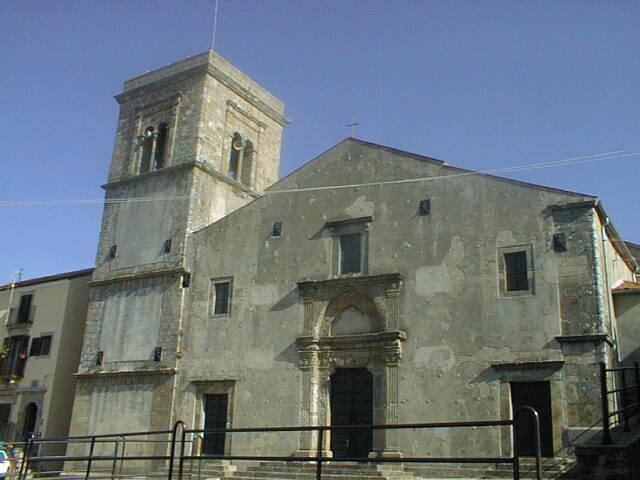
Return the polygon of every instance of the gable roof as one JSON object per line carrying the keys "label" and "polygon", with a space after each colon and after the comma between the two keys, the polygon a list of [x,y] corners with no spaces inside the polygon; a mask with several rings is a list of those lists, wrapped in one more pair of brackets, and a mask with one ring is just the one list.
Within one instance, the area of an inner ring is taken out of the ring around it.
{"label": "gable roof", "polygon": [[[440,177],[452,178],[456,176],[480,176],[503,182],[528,188],[542,190],[554,193],[592,199],[598,198],[591,195],[540,185],[499,176],[488,173],[451,166],[445,161],[387,146],[366,141],[352,137],[348,137],[322,153],[281,179],[270,187],[264,192],[299,191],[333,188],[344,188],[388,183],[413,182],[418,182],[425,179],[434,179]],[[349,184],[324,185],[320,187],[310,187],[298,186],[291,188],[286,187],[298,174],[302,172],[312,164],[328,156],[333,152],[343,148],[348,148],[352,146],[360,146],[373,151],[383,151],[397,156],[424,162],[438,169],[443,171],[443,175],[409,178],[353,185]]]}

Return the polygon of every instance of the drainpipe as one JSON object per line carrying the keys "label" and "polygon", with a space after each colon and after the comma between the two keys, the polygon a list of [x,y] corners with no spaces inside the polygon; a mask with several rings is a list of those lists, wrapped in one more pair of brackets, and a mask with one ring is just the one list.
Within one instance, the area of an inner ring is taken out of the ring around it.
{"label": "drainpipe", "polygon": [[[604,292],[602,276],[601,249],[602,249],[601,236],[601,232],[598,231],[595,214],[592,220],[592,240],[594,251],[592,266],[594,273],[594,285],[596,301],[597,318],[600,323],[598,329],[605,329],[604,297]],[[609,369],[610,363],[604,350],[599,361],[604,362]]]}
{"label": "drainpipe", "polygon": [[604,292],[607,297],[607,307],[609,319],[609,326],[614,344],[613,346],[614,354],[614,359],[617,365],[619,362],[619,354],[617,340],[617,325],[611,299],[611,286],[609,270],[609,264],[607,252],[607,245],[606,226],[610,224],[610,218],[607,216],[601,228],[601,233],[604,265],[605,287],[606,287]]}

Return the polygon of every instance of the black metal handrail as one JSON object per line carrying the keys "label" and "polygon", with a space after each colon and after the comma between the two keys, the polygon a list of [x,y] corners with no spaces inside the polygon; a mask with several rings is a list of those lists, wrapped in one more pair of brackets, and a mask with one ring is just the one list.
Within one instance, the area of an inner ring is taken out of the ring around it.
{"label": "black metal handrail", "polygon": [[[625,433],[630,431],[630,419],[631,413],[637,414],[640,407],[640,367],[638,362],[634,362],[634,367],[625,367],[607,368],[605,362],[600,362],[601,405],[602,411],[603,434],[602,444],[612,444],[611,429],[612,426],[623,424]],[[633,381],[636,383],[628,384],[627,373],[633,373]],[[609,407],[609,403],[613,398],[613,404],[618,406],[612,410]],[[609,389],[609,379],[613,380],[613,388]],[[629,400],[634,392],[635,401]],[[618,379],[621,385],[616,386]]]}
{"label": "black metal handrail", "polygon": [[[182,480],[185,460],[208,460],[213,457],[185,453],[185,448],[191,441],[187,439],[187,435],[217,433],[241,433],[292,432],[317,432],[316,455],[307,457],[256,455],[217,455],[213,458],[220,460],[305,462],[316,462],[316,479],[321,480],[323,464],[327,462],[362,462],[362,458],[342,457],[337,459],[323,453],[325,433],[340,430],[388,430],[493,427],[506,426],[511,428],[513,444],[513,455],[506,457],[389,457],[369,458],[365,460],[372,463],[437,463],[482,464],[487,463],[512,465],[514,480],[520,480],[520,470],[519,463],[521,448],[518,438],[518,423],[522,421],[522,416],[528,414],[534,423],[536,468],[537,478],[541,480],[541,451],[539,417],[537,411],[531,407],[520,407],[515,412],[512,420],[504,420],[422,423],[387,425],[364,425],[273,427],[221,428],[205,430],[197,429],[189,429],[183,421],[176,422],[172,430],[63,437],[40,439],[28,438],[24,445],[24,455],[17,480],[27,480],[27,471],[31,465],[52,461],[65,462],[73,461],[86,462],[85,479],[89,479],[94,462],[112,462],[112,476],[116,477],[116,466],[118,462],[137,460],[159,460],[168,462],[167,480],[173,480],[176,459],[178,463],[177,480]],[[89,455],[61,456],[31,456],[34,446],[61,442],[69,444],[78,443],[89,443]],[[134,437],[167,435],[167,455],[125,455],[124,446],[126,442],[165,442],[165,440],[139,440]],[[95,455],[95,446],[101,443],[115,443],[114,455]]]}
{"label": "black metal handrail", "polygon": [[[316,463],[316,479],[321,480],[323,463],[330,462],[351,462],[362,461],[361,457],[344,457],[336,458],[323,455],[323,442],[325,433],[340,430],[390,430],[413,429],[457,428],[507,426],[512,427],[512,435],[514,447],[514,454],[510,457],[381,457],[367,458],[366,461],[372,463],[454,463],[477,464],[487,463],[504,464],[512,464],[514,480],[520,480],[520,470],[519,466],[520,448],[517,432],[517,424],[521,416],[528,412],[532,415],[534,423],[537,479],[541,479],[541,451],[539,417],[538,413],[534,408],[525,406],[517,409],[512,420],[507,420],[421,423],[386,425],[361,425],[276,427],[268,427],[218,428],[205,430],[201,429],[183,429],[181,441],[181,450],[179,458],[178,480],[182,480],[184,468],[184,462],[194,460],[201,461],[213,458],[200,455],[185,455],[183,446],[189,443],[186,438],[189,434],[230,433],[296,432],[313,431],[318,432],[317,441],[316,455],[304,458],[288,456],[247,455],[215,455],[215,460],[268,461],[279,461],[290,462],[311,461]],[[172,480],[172,474],[170,470],[168,480]]]}
{"label": "black metal handrail", "polygon": [[[156,430],[158,431],[129,432],[109,434],[38,438],[31,435],[21,444],[16,445],[22,447],[23,453],[17,480],[27,480],[28,469],[33,465],[39,465],[45,462],[85,462],[85,480],[89,479],[94,462],[107,461],[112,463],[111,473],[115,475],[116,466],[118,461],[137,460],[161,460],[168,461],[172,460],[172,455],[125,455],[125,443],[158,443],[173,444],[172,436],[165,440],[136,439],[135,437],[162,435],[171,435],[174,430]],[[40,446],[55,443],[72,444],[89,444],[89,455],[67,455],[61,456],[41,455],[32,455]],[[97,444],[110,444],[114,444],[115,455],[95,455],[95,448]],[[123,449],[118,453],[121,444]]]}

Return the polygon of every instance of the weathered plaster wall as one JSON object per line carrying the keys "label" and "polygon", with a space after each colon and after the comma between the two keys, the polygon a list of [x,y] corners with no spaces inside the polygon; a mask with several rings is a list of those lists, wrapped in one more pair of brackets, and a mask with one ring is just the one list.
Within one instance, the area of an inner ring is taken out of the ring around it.
{"label": "weathered plaster wall", "polygon": [[[589,261],[594,218],[589,210],[562,222],[573,238],[569,251],[562,256],[552,250],[552,236],[560,215],[550,213],[549,206],[585,199],[579,196],[482,176],[456,176],[459,170],[347,141],[275,186],[266,196],[196,234],[189,257],[193,280],[187,296],[179,391],[189,392],[179,404],[177,417],[191,419],[198,410],[197,388],[189,386],[194,379],[234,380],[234,425],[294,425],[300,421],[289,413],[299,410],[302,396],[295,337],[302,334],[302,307],[296,287],[297,281],[330,279],[337,244],[324,224],[329,220],[373,215],[368,234],[368,274],[401,273],[403,280],[400,299],[400,329],[408,334],[399,368],[399,422],[508,418],[509,414],[508,382],[540,379],[552,381],[556,447],[560,449],[564,426],[585,425],[597,405],[590,394],[575,393],[586,416],[564,404],[564,396],[571,394],[566,375],[579,375],[547,366],[566,359],[556,338],[572,327],[580,332],[597,330],[596,306],[580,296],[593,297],[593,262]],[[522,246],[532,255],[532,291],[516,296],[505,296],[500,288],[502,248]],[[429,455],[452,454],[460,449],[498,452],[480,435],[472,442],[468,432],[445,431],[425,439]],[[233,300],[231,316],[209,317],[210,279],[233,277]],[[413,183],[350,187],[339,189],[277,193],[295,187],[354,184],[425,176],[442,178]],[[558,292],[566,278],[590,286],[591,292],[574,295],[582,305],[561,303]],[[566,349],[576,367],[594,361],[594,345]],[[401,436],[401,450],[410,455],[426,444],[409,434]],[[495,365],[522,363],[541,365],[531,373],[496,370]],[[431,198],[432,212],[428,217],[418,216],[419,200]],[[283,221],[283,237],[269,236],[273,221]],[[282,448],[297,449],[293,438]],[[591,370],[579,373],[590,378]]]}

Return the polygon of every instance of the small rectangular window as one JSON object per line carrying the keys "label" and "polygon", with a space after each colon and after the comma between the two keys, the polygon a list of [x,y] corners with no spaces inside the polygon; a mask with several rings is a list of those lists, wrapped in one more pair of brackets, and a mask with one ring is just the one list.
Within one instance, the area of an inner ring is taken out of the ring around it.
{"label": "small rectangular window", "polygon": [[272,232],[271,236],[274,237],[280,237],[282,234],[282,229],[283,223],[281,222],[274,222],[272,226]]}
{"label": "small rectangular window", "polygon": [[52,341],[52,337],[51,335],[48,335],[40,337],[40,356],[49,355]]}
{"label": "small rectangular window", "polygon": [[527,262],[527,256],[525,251],[521,251],[517,252],[505,253],[504,257],[505,267],[506,291],[510,292],[517,291],[525,291],[529,289]]}
{"label": "small rectangular window", "polygon": [[39,356],[44,356],[49,355],[51,346],[52,336],[50,335],[44,335],[40,337],[36,337],[32,339],[29,354],[30,357]]}
{"label": "small rectangular window", "polygon": [[231,288],[230,282],[227,281],[225,282],[214,283],[214,309],[213,313],[216,315],[228,314],[230,311],[230,300]]}
{"label": "small rectangular window", "polygon": [[567,251],[566,233],[562,232],[560,233],[555,233],[553,236],[553,247],[554,251],[559,252],[563,252]]}
{"label": "small rectangular window", "polygon": [[40,355],[41,343],[41,338],[33,338],[31,342],[31,347],[29,352],[29,356],[36,356]]}
{"label": "small rectangular window", "polygon": [[359,233],[340,235],[340,274],[359,273],[362,271],[362,235]]}
{"label": "small rectangular window", "polygon": [[17,323],[26,323],[30,321],[32,301],[33,297],[33,294],[25,294],[21,296],[17,319]]}
{"label": "small rectangular window", "polygon": [[31,303],[33,299],[33,294],[29,293],[21,296],[20,299],[20,307],[18,310],[18,323],[26,323],[30,321],[31,313]]}
{"label": "small rectangular window", "polygon": [[430,215],[431,211],[431,200],[429,199],[423,199],[425,200],[421,200],[419,206],[419,210],[420,216],[426,216]]}

